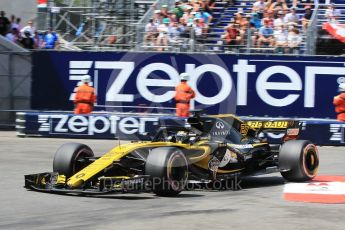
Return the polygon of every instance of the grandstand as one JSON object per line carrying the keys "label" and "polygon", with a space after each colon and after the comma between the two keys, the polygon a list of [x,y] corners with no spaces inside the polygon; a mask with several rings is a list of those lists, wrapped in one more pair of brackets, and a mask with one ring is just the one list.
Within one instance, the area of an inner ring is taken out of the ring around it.
{"label": "grandstand", "polygon": [[[184,33],[177,39],[170,39],[168,44],[148,44],[144,41],[145,33],[145,27],[157,10],[161,10],[163,5],[168,5],[168,11],[174,10],[175,0],[86,0],[82,1],[70,0],[61,0],[59,1],[48,1],[47,12],[40,12],[37,22],[38,27],[42,32],[51,27],[60,34],[62,49],[73,50],[109,50],[155,51],[192,52],[235,53],[277,53],[275,46],[267,46],[260,47],[252,43],[257,37],[258,29],[248,26],[240,30],[240,39],[234,44],[228,44],[224,40],[227,26],[236,21],[235,17],[238,12],[251,23],[253,15],[253,1],[245,0],[230,1],[226,0],[215,0],[212,10],[212,20],[201,36],[197,36],[197,27],[184,25]],[[317,53],[324,54],[325,46],[337,44],[335,50],[342,54],[342,43],[329,41],[334,39],[322,29],[322,24],[327,21],[325,14],[328,3],[315,1],[312,10],[313,14],[309,29],[304,31],[301,21],[305,12],[304,8],[306,5],[305,1],[298,1],[296,6],[296,14],[300,20],[297,26],[301,39],[298,49],[294,54],[307,54],[312,55]],[[341,13],[337,22],[343,23],[345,17],[342,11],[345,7],[345,0],[335,0],[335,5]],[[290,0],[287,8],[292,8]],[[180,1],[184,4],[191,1]]]}

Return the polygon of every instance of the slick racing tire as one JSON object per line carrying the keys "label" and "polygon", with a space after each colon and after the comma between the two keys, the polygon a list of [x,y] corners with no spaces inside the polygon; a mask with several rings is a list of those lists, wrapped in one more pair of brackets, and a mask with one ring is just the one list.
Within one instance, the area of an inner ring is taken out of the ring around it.
{"label": "slick racing tire", "polygon": [[179,194],[184,188],[186,184],[188,177],[188,162],[184,154],[180,149],[172,147],[160,147],[152,150],[148,156],[145,167],[145,174],[151,176],[152,189],[155,194],[159,196],[175,196]]}
{"label": "slick racing tire", "polygon": [[281,171],[281,174],[286,180],[296,182],[308,181],[312,179],[316,176],[318,170],[319,162],[319,158],[318,151],[315,145],[309,141],[303,140],[292,140],[284,143],[281,148],[279,155],[279,167]]}
{"label": "slick racing tire", "polygon": [[86,145],[78,143],[68,143],[64,144],[56,151],[53,162],[53,171],[65,175],[67,179],[86,166],[86,163],[81,161],[83,158],[88,157],[92,157],[95,155],[94,154],[90,147]]}

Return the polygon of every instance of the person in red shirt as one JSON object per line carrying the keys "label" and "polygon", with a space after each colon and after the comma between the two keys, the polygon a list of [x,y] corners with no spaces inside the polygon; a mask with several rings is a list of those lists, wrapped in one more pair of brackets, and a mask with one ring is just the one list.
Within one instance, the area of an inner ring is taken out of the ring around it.
{"label": "person in red shirt", "polygon": [[176,115],[180,117],[188,117],[190,113],[189,114],[190,104],[190,100],[194,98],[195,97],[195,93],[192,89],[187,83],[189,79],[189,75],[187,73],[184,73],[180,74],[180,80],[181,80],[180,84],[176,86],[176,92],[175,96],[176,106]]}
{"label": "person in red shirt", "polygon": [[92,112],[93,110],[94,103],[96,102],[96,98],[95,91],[93,87],[89,86],[90,79],[90,75],[85,75],[82,80],[83,84],[78,87],[76,93],[75,100],[74,98],[75,108],[74,113],[77,114],[88,114]]}
{"label": "person in red shirt", "polygon": [[333,103],[335,106],[335,110],[337,114],[337,120],[340,121],[345,122],[345,83],[343,83],[339,85],[339,90],[338,90],[340,94],[339,95],[334,97]]}

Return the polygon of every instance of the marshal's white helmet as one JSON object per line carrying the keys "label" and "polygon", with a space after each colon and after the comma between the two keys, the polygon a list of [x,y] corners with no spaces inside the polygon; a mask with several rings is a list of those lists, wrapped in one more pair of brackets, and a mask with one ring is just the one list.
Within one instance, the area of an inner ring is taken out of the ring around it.
{"label": "marshal's white helmet", "polygon": [[345,92],[345,83],[341,83],[338,88],[338,91],[341,92]]}
{"label": "marshal's white helmet", "polygon": [[89,83],[90,81],[90,76],[88,75],[84,75],[82,78],[82,82],[85,83]]}
{"label": "marshal's white helmet", "polygon": [[185,80],[183,81],[188,81],[189,79],[189,74],[187,73],[181,73],[180,76],[180,80],[182,81]]}

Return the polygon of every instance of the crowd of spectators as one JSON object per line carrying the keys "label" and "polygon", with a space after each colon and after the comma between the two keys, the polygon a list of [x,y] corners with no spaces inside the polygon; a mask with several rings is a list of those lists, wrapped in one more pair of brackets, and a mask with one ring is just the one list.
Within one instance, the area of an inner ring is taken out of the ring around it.
{"label": "crowd of spectators", "polygon": [[307,4],[303,5],[304,13],[297,14],[296,11],[297,1],[291,1],[289,5],[283,0],[269,1],[271,0],[257,0],[253,3],[251,12],[246,14],[242,11],[236,12],[234,18],[226,28],[225,33],[222,37],[225,45],[230,49],[239,45],[243,45],[248,34],[251,42],[251,47],[257,49],[271,49],[278,53],[298,53],[302,40],[302,34],[306,33],[312,14],[312,5]]}
{"label": "crowd of spectators", "polygon": [[215,4],[215,0],[188,0],[190,1],[175,0],[175,6],[170,10],[168,10],[168,5],[163,5],[160,10],[154,5],[155,9],[153,17],[145,27],[144,45],[154,47],[158,50],[163,50],[172,45],[183,44],[188,39],[194,39],[200,43],[202,43],[207,36],[208,31],[213,19],[212,15]]}
{"label": "crowd of spectators", "polygon": [[10,41],[19,45],[26,49],[56,49],[58,46],[58,35],[50,29],[45,32],[40,34],[35,28],[32,21],[30,19],[24,27],[21,23],[21,18],[14,16],[16,15],[11,15],[10,20],[6,17],[5,11],[0,11],[0,35],[3,36]]}
{"label": "crowd of spectators", "polygon": [[[253,3],[251,12],[244,12],[242,8],[237,11],[231,21],[225,28],[225,32],[221,37],[224,49],[229,50],[248,44],[247,38],[250,38],[250,46],[254,48],[269,48],[274,50],[279,53],[296,53],[302,41],[302,36],[307,30],[312,14],[312,4],[304,4],[300,11],[304,9],[304,13],[296,13],[297,0],[289,0],[288,4],[285,0],[257,0]],[[155,5],[154,15],[145,27],[144,46],[149,47],[153,47],[157,50],[161,51],[176,44],[181,45],[186,43],[187,39],[192,38],[199,43],[204,43],[213,24],[213,9],[215,6],[215,0],[176,0],[173,8],[169,10],[167,5],[163,5],[159,10]],[[230,6],[236,1],[228,1]],[[337,14],[332,11],[332,15]]]}

